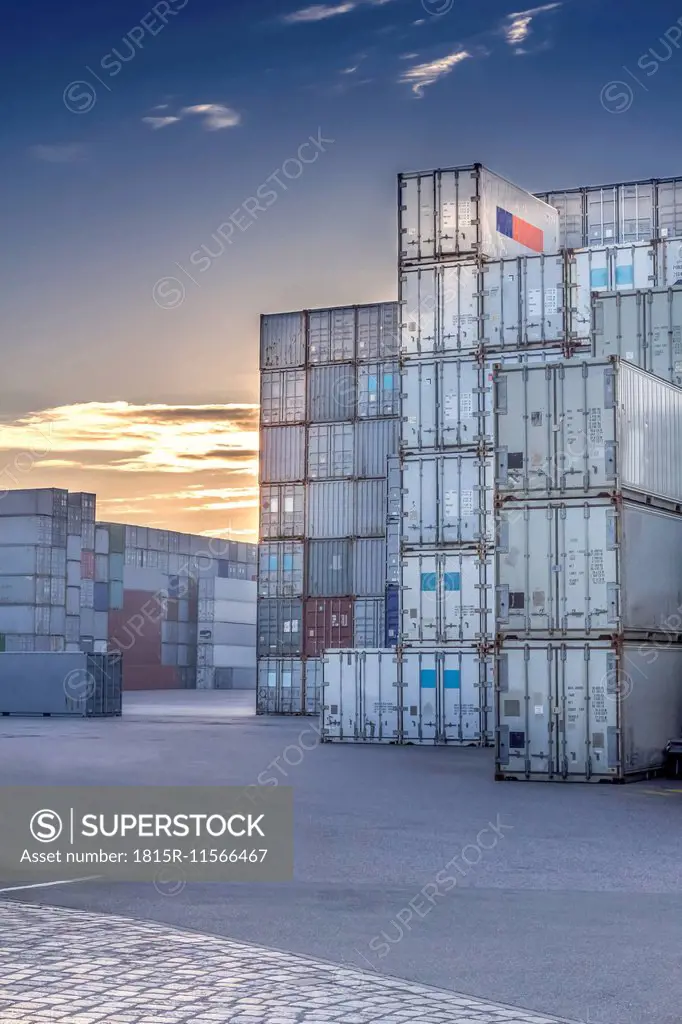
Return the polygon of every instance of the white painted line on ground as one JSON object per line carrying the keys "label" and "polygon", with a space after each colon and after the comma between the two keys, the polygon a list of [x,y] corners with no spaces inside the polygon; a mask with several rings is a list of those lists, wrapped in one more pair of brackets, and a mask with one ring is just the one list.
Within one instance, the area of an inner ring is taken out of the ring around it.
{"label": "white painted line on ground", "polygon": [[66,885],[98,879],[103,876],[85,876],[85,877],[73,879],[23,885],[4,888],[0,888],[0,893],[52,887],[60,885]]}

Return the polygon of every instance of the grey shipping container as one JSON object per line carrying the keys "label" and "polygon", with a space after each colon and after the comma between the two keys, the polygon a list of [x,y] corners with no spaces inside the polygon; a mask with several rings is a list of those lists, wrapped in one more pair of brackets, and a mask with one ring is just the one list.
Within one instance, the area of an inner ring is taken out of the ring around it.
{"label": "grey shipping container", "polygon": [[398,307],[396,302],[391,302],[377,305],[365,306],[359,306],[357,310],[357,335],[356,358],[360,360],[376,360],[389,359],[398,355],[399,344]]}
{"label": "grey shipping container", "polygon": [[355,364],[345,363],[316,366],[309,369],[308,384],[308,416],[311,422],[331,422],[351,420],[355,417],[357,385]]}
{"label": "grey shipping container", "polygon": [[353,595],[362,596],[378,596],[384,593],[386,582],[386,543],[384,539],[358,539],[353,544]]}
{"label": "grey shipping container", "polygon": [[527,643],[507,643],[496,654],[496,772],[499,779],[566,782],[625,781],[655,773],[663,767],[667,741],[678,736],[682,719],[682,644],[655,645],[652,641],[595,643],[554,641],[547,638]]}
{"label": "grey shipping container", "polygon": [[259,556],[258,583],[258,596],[263,597],[299,597],[303,595],[304,575],[304,547],[302,542],[290,541],[275,541],[261,544]]}
{"label": "grey shipping container", "polygon": [[[214,622],[199,622],[197,635],[199,644],[208,643],[216,645],[256,647],[256,626],[251,624]],[[167,627],[172,623],[165,623]],[[178,631],[177,636],[181,637]]]}
{"label": "grey shipping container", "polygon": [[355,436],[356,426],[352,423],[331,423],[320,425],[310,425],[308,432],[308,478],[312,480],[318,479],[350,477],[355,473]]}
{"label": "grey shipping container", "polygon": [[351,595],[353,586],[352,577],[352,541],[345,539],[312,541],[307,542],[307,593],[314,597],[330,597]]}
{"label": "grey shipping container", "polygon": [[304,688],[304,663],[301,659],[283,658],[266,658],[258,661],[257,669],[258,675],[257,710],[258,714],[300,714],[303,710]]}
{"label": "grey shipping container", "polygon": [[292,313],[266,314],[261,316],[260,347],[260,364],[262,368],[274,368],[303,366],[305,362],[305,330],[304,315],[301,311]]}
{"label": "grey shipping container", "polygon": [[385,601],[380,598],[359,598],[354,605],[354,643],[357,648],[376,648],[382,646],[385,627]]}
{"label": "grey shipping container", "polygon": [[0,505],[0,517],[10,516],[27,517],[40,516],[56,517],[68,515],[68,491],[61,489],[12,489],[0,491],[1,496]]}
{"label": "grey shipping container", "polygon": [[267,424],[303,423],[306,417],[306,370],[284,370],[262,371],[261,379],[260,423]]}
{"label": "grey shipping container", "polygon": [[385,477],[387,473],[387,462],[389,458],[397,456],[399,449],[400,424],[397,417],[392,419],[385,419],[367,420],[359,422],[355,425],[355,475],[362,478]]}
{"label": "grey shipping container", "polygon": [[261,432],[260,478],[262,483],[294,482],[303,480],[305,476],[305,427],[301,426],[265,427]]}
{"label": "grey shipping container", "polygon": [[387,498],[387,485],[385,479],[375,479],[373,480],[357,480],[355,491],[354,511],[355,515],[354,534],[359,537],[385,536]]}
{"label": "grey shipping container", "polygon": [[51,653],[1,653],[0,658],[0,713],[22,715],[57,715],[87,717],[121,715],[121,661],[118,656],[110,655]]}
{"label": "grey shipping container", "polygon": [[[492,260],[507,256],[523,255],[532,252],[556,252],[559,248],[559,216],[555,209],[479,164],[466,167],[443,169],[426,172],[412,172],[399,175],[399,257],[402,262],[443,259],[479,257]],[[525,230],[512,230],[515,222],[522,225]]]}
{"label": "grey shipping container", "polygon": [[486,540],[486,462],[473,453],[460,454],[452,453],[405,457],[403,465],[403,540],[406,545],[417,547],[448,544],[477,544]]}
{"label": "grey shipping container", "polygon": [[402,409],[403,425],[401,445],[404,450],[419,451],[452,447],[473,447],[492,442],[492,421],[486,421],[485,398],[486,377],[483,370],[475,360],[454,358],[446,360],[411,361],[404,364],[402,376]]}
{"label": "grey shipping container", "polygon": [[357,416],[362,419],[400,415],[400,374],[397,362],[384,362],[382,363],[371,363],[359,366],[357,372]]}
{"label": "grey shipping container", "polygon": [[[51,546],[53,542],[53,527],[55,520],[48,516],[13,516],[5,515],[0,517],[0,545],[28,545]],[[61,547],[65,547],[65,537],[64,544],[55,545]]]}
{"label": "grey shipping container", "polygon": [[326,539],[352,537],[353,533],[354,511],[356,497],[354,481],[339,480],[341,481],[312,482],[308,485],[307,492],[306,525],[306,536],[311,539]]}
{"label": "grey shipping container", "polygon": [[341,307],[337,308],[309,311],[308,316],[308,359],[311,364],[341,362],[356,359],[356,323],[357,307]]}
{"label": "grey shipping container", "polygon": [[593,354],[600,359],[617,355],[678,386],[682,385],[682,288],[666,288],[614,293],[605,293],[593,296]]}
{"label": "grey shipping container", "polygon": [[682,440],[682,390],[623,360],[578,362],[495,370],[496,486],[499,498],[575,497],[619,493],[676,505],[682,503],[682,464],[678,458]]}
{"label": "grey shipping container", "polygon": [[262,599],[258,602],[257,611],[258,635],[258,657],[271,655],[298,655],[302,654],[303,630],[303,605],[301,599]]}
{"label": "grey shipping container", "polygon": [[680,632],[669,625],[678,620],[682,602],[682,516],[632,502],[597,499],[592,501],[517,504],[498,510],[496,551],[497,631],[518,636],[555,634],[585,636],[604,636]]}
{"label": "grey shipping container", "polygon": [[213,688],[219,690],[256,690],[257,682],[257,669],[237,668],[214,668],[214,684]]}

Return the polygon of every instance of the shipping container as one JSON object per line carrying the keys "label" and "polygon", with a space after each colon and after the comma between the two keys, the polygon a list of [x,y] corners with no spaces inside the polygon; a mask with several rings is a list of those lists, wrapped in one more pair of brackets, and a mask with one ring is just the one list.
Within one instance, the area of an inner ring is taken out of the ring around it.
{"label": "shipping container", "polygon": [[461,643],[472,644],[484,640],[490,635],[492,626],[492,559],[475,552],[462,549],[430,553],[403,553],[402,613],[402,642],[406,645],[422,644]]}
{"label": "shipping container", "polygon": [[642,633],[670,633],[670,623],[677,620],[682,603],[682,516],[632,502],[597,499],[590,502],[558,502],[513,505],[498,511],[496,552],[497,629],[501,633],[519,636],[557,633],[562,635],[595,636]]}
{"label": "shipping container", "polygon": [[385,478],[384,479],[358,480],[355,486],[354,507],[351,511],[354,515],[354,523],[351,532],[358,537],[372,537],[385,536],[386,529],[387,487]]}
{"label": "shipping container", "polygon": [[353,591],[353,551],[352,542],[347,539],[310,541],[306,544],[307,554],[307,595],[314,597],[329,597],[350,595]]}
{"label": "shipping container", "polygon": [[[480,342],[490,351],[515,349],[533,345],[538,347],[562,345],[572,330],[569,320],[566,300],[564,255],[539,255],[503,260],[483,266],[481,276],[481,325]],[[585,336],[589,338],[589,328]]]}
{"label": "shipping container", "polygon": [[95,582],[100,582],[109,583],[109,574],[108,570],[109,566],[108,560],[108,556],[104,554],[95,554]]}
{"label": "shipping container", "polygon": [[676,505],[682,502],[682,464],[678,458],[682,435],[682,390],[623,360],[563,363],[555,365],[500,369],[495,373],[496,487],[500,498],[540,498],[544,496],[586,497],[618,493]]}
{"label": "shipping container", "polygon": [[306,418],[306,370],[292,370],[284,370],[262,371],[261,376],[261,389],[260,420],[261,424],[303,423]]}
{"label": "shipping container", "polygon": [[210,654],[211,659],[210,663],[215,667],[229,667],[256,668],[256,646],[238,645],[221,645],[215,644],[199,644],[197,648],[197,664],[201,663],[199,656],[201,652],[207,650]]}
{"label": "shipping container", "polygon": [[299,597],[303,595],[304,577],[304,547],[302,542],[290,541],[265,542],[260,545],[260,558],[258,576],[258,596],[267,598],[284,597]]}
{"label": "shipping container", "polygon": [[355,416],[357,395],[357,372],[355,364],[343,363],[317,366],[310,368],[308,378],[308,419],[314,423],[354,420]]}
{"label": "shipping container", "polygon": [[323,663],[322,742],[348,742],[399,743],[401,728],[401,701],[396,653],[392,650],[365,650],[345,649],[326,654]]}
{"label": "shipping container", "polygon": [[310,480],[318,479],[352,477],[355,471],[355,425],[351,423],[332,423],[321,425],[310,425],[308,432],[308,452],[307,475]]}
{"label": "shipping container", "polygon": [[338,481],[313,482],[308,485],[307,492],[306,525],[306,536],[311,539],[327,539],[352,537],[355,515],[356,488],[354,481]]}
{"label": "shipping container", "polygon": [[308,360],[310,364],[330,363],[356,360],[356,317],[358,307],[343,307],[331,309],[316,310],[308,312]]}
{"label": "shipping container", "polygon": [[74,614],[70,614],[67,606],[67,613],[65,621],[65,641],[68,643],[78,643],[80,638],[80,628],[81,626],[79,613]]}
{"label": "shipping container", "polygon": [[402,475],[401,460],[399,456],[395,456],[388,459],[386,468],[387,476],[387,522],[399,522],[402,516],[402,498],[401,494],[402,486]]}
{"label": "shipping container", "polygon": [[[303,707],[303,714],[312,715],[319,719],[321,714],[322,706],[323,682],[323,659],[307,658],[304,664],[304,683],[305,687]],[[307,744],[310,748],[316,744],[320,735],[320,730],[317,725],[309,730]]]}
{"label": "shipping container", "polygon": [[594,293],[650,288],[667,282],[658,280],[655,244],[649,242],[626,245],[615,245],[598,248],[575,250],[567,254],[567,267],[571,312],[571,338],[589,339],[592,320],[591,312]]}
{"label": "shipping container", "polygon": [[234,579],[226,579],[218,577],[206,577],[198,580],[198,597],[238,602],[255,603],[257,595],[257,586],[250,581],[241,581]]}
{"label": "shipping container", "polygon": [[357,372],[357,416],[361,419],[398,416],[400,412],[400,373],[397,361],[359,365]]}
{"label": "shipping container", "polygon": [[473,264],[442,265],[424,268],[418,267],[406,268],[401,271],[399,281],[401,333],[401,354],[405,357],[429,357],[446,354],[473,357],[480,344],[482,328],[481,279],[478,266]]}
{"label": "shipping container", "polygon": [[357,539],[353,544],[352,561],[353,565],[352,590],[344,592],[356,596],[369,597],[382,595],[386,584],[386,542],[382,539]]}
{"label": "shipping container", "polygon": [[388,522],[386,527],[387,531],[386,542],[386,583],[392,585],[399,585],[400,581],[401,561],[401,536],[402,524],[399,522]]}
{"label": "shipping container", "polygon": [[[353,602],[351,598],[329,598],[323,599],[311,598],[306,601],[304,607],[304,652],[307,657],[313,658],[320,657],[326,650],[348,647],[352,644],[353,626]],[[297,653],[283,650],[282,653]]]}
{"label": "shipping container", "polygon": [[257,686],[257,671],[255,666],[251,668],[227,667],[219,667],[213,669],[213,685],[211,688],[219,690],[250,690],[255,691]]}
{"label": "shipping container", "polygon": [[388,648],[395,648],[398,644],[400,633],[400,624],[401,620],[400,605],[400,587],[396,585],[390,585],[386,587],[385,598],[385,626],[383,647]]}
{"label": "shipping container", "polygon": [[[53,545],[53,528],[55,520],[47,516],[14,516],[5,514],[0,516],[0,546],[10,545],[31,546],[36,545],[49,547]],[[14,493],[9,490],[8,495]],[[55,545],[63,548],[64,545]],[[2,499],[1,504],[7,499]]]}
{"label": "shipping container", "polygon": [[475,360],[455,359],[421,362],[404,363],[402,374],[402,414],[403,422],[401,444],[403,450],[418,451],[456,447],[474,447],[484,443],[492,443],[492,435],[487,436],[487,431],[492,429],[492,423],[486,423],[484,398],[485,377],[481,367]]}
{"label": "shipping container", "polygon": [[260,478],[262,483],[281,483],[302,481],[305,476],[305,455],[306,439],[304,426],[264,427],[261,432]]}
{"label": "shipping container", "polygon": [[[208,621],[198,623],[197,639],[199,644],[207,644],[250,647],[255,652],[257,636],[256,624],[230,623]],[[164,634],[163,629],[175,626],[174,632],[168,632],[168,642],[181,642],[189,640],[187,626],[181,631],[180,627],[184,625],[180,623],[162,623],[162,638]]]}
{"label": "shipping container", "polygon": [[[80,587],[66,587],[66,603],[67,625],[68,627],[68,616],[80,616]],[[74,639],[73,637],[68,639]]]}
{"label": "shipping container", "polygon": [[[28,604],[45,605],[64,603],[64,581],[53,580],[48,576],[26,576],[0,576],[0,605]],[[0,558],[2,558],[2,549],[0,549]],[[59,600],[61,590],[62,601]]]}
{"label": "shipping container", "polygon": [[[51,548],[32,545],[16,545],[12,546],[2,545],[0,549],[0,576],[39,575],[51,575],[53,568],[53,553]],[[59,553],[63,549],[56,549]],[[64,575],[58,573],[54,575]]]}
{"label": "shipping container", "polygon": [[399,349],[398,305],[394,302],[357,307],[357,333],[356,356],[357,360],[382,360],[397,357]]}
{"label": "shipping container", "polygon": [[262,368],[300,367],[305,364],[305,329],[304,314],[300,312],[267,314],[261,316],[260,345],[260,364]]}
{"label": "shipping container", "polygon": [[538,252],[556,252],[559,248],[559,217],[556,209],[479,164],[466,167],[399,174],[399,257],[401,262],[438,259],[479,257],[492,260]]}
{"label": "shipping container", "polygon": [[[258,602],[257,609],[258,639],[258,657],[264,657],[270,655],[301,655],[303,647],[303,602],[299,599],[281,598],[283,599],[263,599]],[[224,621],[240,621],[235,618]]]}
{"label": "shipping container", "polygon": [[95,550],[98,555],[108,555],[109,551],[109,530],[105,527],[97,525],[95,535]]}
{"label": "shipping container", "polygon": [[257,713],[262,714],[301,714],[303,710],[304,688],[304,663],[301,659],[283,658],[266,658],[258,661]]}
{"label": "shipping container", "polygon": [[123,608],[124,594],[124,587],[122,581],[110,581],[108,585],[108,590],[109,594],[108,599],[108,603],[109,609],[118,610]]}
{"label": "shipping container", "polygon": [[[397,417],[392,419],[380,419],[358,422],[355,426],[355,464],[354,475],[363,478],[372,478],[387,477],[387,459],[396,456],[399,450],[400,424]],[[309,446],[312,441],[312,429],[311,427]]]}
{"label": "shipping container", "polygon": [[27,634],[50,635],[50,615],[51,609],[50,605],[38,606],[31,604],[21,605],[5,605],[0,608],[0,633],[8,634]]}
{"label": "shipping container", "polygon": [[0,653],[0,713],[24,716],[40,716],[51,715],[85,717],[117,716],[121,714],[121,661],[114,655],[51,653]]}
{"label": "shipping container", "polygon": [[493,658],[476,648],[460,648],[447,650],[406,650],[402,653],[400,671],[403,715],[401,740],[406,743],[442,744],[476,746],[486,746],[493,741]]}
{"label": "shipping container", "polygon": [[354,604],[354,644],[361,649],[383,647],[385,628],[385,604],[383,598],[361,598],[357,597]]}
{"label": "shipping container", "polygon": [[537,194],[539,198],[553,206],[559,214],[559,247],[599,246],[621,242],[647,241],[653,238],[669,238],[682,236],[682,178],[653,179],[596,187],[583,187]]}
{"label": "shipping container", "polygon": [[61,489],[14,489],[0,491],[0,517],[61,517],[68,516],[68,491]]}
{"label": "shipping container", "polygon": [[214,621],[252,624],[256,622],[256,601],[213,599],[199,599],[197,607],[197,616],[200,621],[210,620]]}
{"label": "shipping container", "polygon": [[486,493],[485,462],[475,454],[444,454],[406,457],[403,464],[403,544],[412,547],[454,544],[480,544],[486,539]]}
{"label": "shipping container", "polygon": [[682,644],[656,645],[653,641],[588,643],[580,641],[565,642],[540,639],[531,643],[507,643],[496,654],[497,749],[496,754],[496,778],[563,782],[621,782],[659,772],[663,766],[667,741],[678,736],[682,717]]}

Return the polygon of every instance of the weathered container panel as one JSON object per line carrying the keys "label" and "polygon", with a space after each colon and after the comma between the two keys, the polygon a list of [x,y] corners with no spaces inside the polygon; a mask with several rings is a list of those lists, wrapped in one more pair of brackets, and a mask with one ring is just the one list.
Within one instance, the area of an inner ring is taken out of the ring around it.
{"label": "weathered container panel", "polygon": [[308,478],[312,480],[330,478],[353,477],[355,470],[355,423],[332,423],[321,425],[311,425],[308,430]]}
{"label": "weathered container panel", "polygon": [[354,605],[354,643],[359,649],[376,648],[383,645],[385,625],[385,606],[383,598],[357,598]]}
{"label": "weathered container panel", "polygon": [[260,364],[262,368],[300,367],[305,364],[305,321],[303,312],[269,314],[261,316],[261,355]]}
{"label": "weathered container panel", "polygon": [[388,459],[397,455],[399,448],[400,424],[397,417],[393,419],[381,419],[358,422],[355,426],[355,476],[364,478],[383,477],[387,476],[387,463]]}
{"label": "weathered container panel", "polygon": [[325,597],[351,595],[353,589],[352,574],[352,541],[345,539],[310,541],[306,544],[308,565],[307,589],[310,596],[317,597]]}
{"label": "weathered container panel", "polygon": [[398,681],[398,667],[395,652],[390,650],[362,650],[348,649],[328,653],[323,660],[323,678],[322,737],[324,742],[344,742],[397,743],[400,738],[401,716],[401,702]]}
{"label": "weathered container panel", "polygon": [[455,359],[405,363],[402,374],[403,399],[402,404],[403,427],[401,443],[404,450],[415,451],[453,447],[473,447],[487,440],[484,399],[485,380],[480,367],[474,360]]}
{"label": "weathered container panel", "polygon": [[303,595],[304,579],[304,547],[302,542],[288,541],[262,543],[260,547],[259,554],[258,591],[259,597],[299,597]]}
{"label": "weathered container panel", "polygon": [[298,659],[276,658],[259,659],[258,668],[257,713],[262,714],[293,714],[302,712],[304,662]]}
{"label": "weathered container panel", "polygon": [[260,491],[260,535],[263,540],[277,537],[292,538],[302,538],[305,533],[305,488],[303,484],[290,484],[272,485],[262,484]]}
{"label": "weathered container panel", "polygon": [[311,539],[328,539],[352,537],[353,529],[356,490],[354,481],[342,481],[314,482],[308,484],[306,518],[307,525],[306,536]]}
{"label": "weathered container panel", "polygon": [[452,453],[407,457],[403,464],[403,543],[412,547],[453,544],[477,544],[485,539],[486,492],[485,463],[475,454],[461,455]]}
{"label": "weathered container panel", "polygon": [[293,482],[302,481],[305,476],[305,427],[301,426],[265,427],[261,432],[261,451],[260,468],[261,482],[266,483]]}
{"label": "weathered container panel", "polygon": [[260,420],[262,424],[304,423],[306,416],[306,370],[278,370],[276,371],[262,371],[261,376],[261,389]]}
{"label": "weathered container panel", "polygon": [[311,368],[308,375],[308,419],[314,423],[344,421],[353,420],[355,415],[357,384],[355,364],[349,363],[315,366]]}
{"label": "weathered container panel", "polygon": [[493,659],[476,648],[460,648],[456,650],[405,650],[401,660],[403,715],[402,742],[416,743],[485,746],[490,742],[492,713]]}
{"label": "weathered container panel", "polygon": [[352,646],[353,633],[353,601],[349,598],[329,598],[327,599],[310,599],[305,602],[305,632],[304,649],[306,657],[316,658],[321,656],[325,650]]}
{"label": "weathered container panel", "polygon": [[298,655],[302,654],[303,630],[303,606],[300,599],[263,599],[258,602],[257,610],[258,634],[258,657],[264,657],[275,655]]}
{"label": "weathered container panel", "polygon": [[359,596],[382,596],[386,583],[386,545],[384,539],[357,539],[353,545],[353,559],[352,594]]}
{"label": "weathered container panel", "polygon": [[400,373],[397,361],[359,365],[357,372],[357,416],[361,419],[398,416],[400,409]]}

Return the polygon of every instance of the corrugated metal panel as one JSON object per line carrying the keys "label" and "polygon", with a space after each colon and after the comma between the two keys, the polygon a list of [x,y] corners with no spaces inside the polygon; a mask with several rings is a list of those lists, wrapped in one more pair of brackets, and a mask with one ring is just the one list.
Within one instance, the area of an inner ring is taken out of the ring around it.
{"label": "corrugated metal panel", "polygon": [[260,364],[262,368],[274,368],[303,366],[305,362],[305,328],[304,315],[301,311],[292,313],[268,314],[261,316],[260,347]]}
{"label": "corrugated metal panel", "polygon": [[72,560],[78,560],[81,558],[82,548],[82,541],[81,536],[67,535],[67,542],[66,550],[67,554],[67,559]]}
{"label": "corrugated metal panel", "polygon": [[[592,355],[599,359],[606,359],[614,354],[645,368],[647,359],[646,330],[644,318],[645,304],[645,292],[633,291],[620,294],[604,294],[592,297]],[[657,375],[668,377],[668,372]]]}
{"label": "corrugated metal panel", "polygon": [[496,656],[497,730],[496,777],[538,781],[596,782],[622,779],[663,767],[671,723],[682,720],[682,644],[661,644],[654,658],[647,644],[563,642],[544,639],[531,643],[508,643]]}
{"label": "corrugated metal panel", "polygon": [[403,542],[413,547],[448,544],[477,544],[485,539],[486,492],[485,461],[473,454],[461,455],[451,453],[406,458],[403,464]]}
{"label": "corrugated metal panel", "polygon": [[353,601],[349,598],[329,598],[327,599],[310,599],[305,602],[304,613],[305,629],[304,650],[307,657],[315,658],[321,656],[325,650],[352,646],[353,622]]}
{"label": "corrugated metal panel", "polygon": [[258,596],[263,597],[298,597],[303,595],[304,575],[304,543],[292,541],[262,543],[260,547],[258,579]]}
{"label": "corrugated metal panel", "polygon": [[260,478],[263,483],[280,482],[294,482],[303,480],[305,476],[305,427],[301,426],[263,428],[261,432]]}
{"label": "corrugated metal panel", "polygon": [[356,307],[311,311],[308,315],[308,359],[311,364],[339,362],[356,359]]}
{"label": "corrugated metal panel", "polygon": [[108,572],[109,565],[108,564],[108,555],[100,554],[95,556],[95,582],[108,582],[109,577]]}
{"label": "corrugated metal panel", "polygon": [[355,435],[356,426],[352,423],[335,423],[322,425],[310,425],[308,432],[308,478],[313,479],[349,477],[354,475]]}
{"label": "corrugated metal panel", "polygon": [[351,542],[347,540],[321,540],[307,542],[308,575],[307,590],[309,595],[315,597],[347,596],[353,592]]}
{"label": "corrugated metal panel", "polygon": [[199,599],[197,613],[199,620],[209,620],[227,622],[252,624],[256,622],[256,602],[249,602],[230,600]]}
{"label": "corrugated metal panel", "polygon": [[260,423],[267,424],[303,423],[306,417],[306,370],[278,370],[276,371],[262,371],[261,379]]}
{"label": "corrugated metal panel", "polygon": [[559,249],[559,219],[556,210],[523,190],[480,165],[399,175],[400,199],[400,261],[429,260],[458,256],[479,256],[491,260],[527,254],[529,250],[555,252]]}
{"label": "corrugated metal panel", "polygon": [[382,646],[385,628],[385,607],[383,598],[357,598],[354,605],[354,644],[359,648],[376,648]]}
{"label": "corrugated metal panel", "polygon": [[[216,645],[238,646],[251,647],[255,652],[257,637],[257,629],[255,625],[240,623],[206,622],[198,624],[197,639],[200,644],[210,643]],[[163,626],[175,626],[178,642],[182,643],[184,638],[188,637],[187,625],[182,623],[164,623]]]}
{"label": "corrugated metal panel", "polygon": [[309,539],[325,539],[349,537],[353,535],[353,526],[356,490],[354,481],[339,481],[311,482],[307,488],[306,534]]}
{"label": "corrugated metal panel", "polygon": [[[248,603],[254,603],[257,596],[257,585],[251,581],[235,579],[235,578],[208,577],[199,579],[198,586],[198,598],[212,598],[219,601],[224,600]],[[286,544],[282,549],[286,554],[295,549],[296,546]],[[277,550],[276,545],[271,546]]]}
{"label": "corrugated metal panel", "polygon": [[568,362],[551,366],[500,370],[496,377],[496,433],[500,440],[496,447],[496,486],[499,492],[516,498],[551,496],[579,497],[622,490],[677,503],[682,502],[682,469],[677,450],[682,432],[682,390],[622,360],[610,361]]}
{"label": "corrugated metal panel", "polygon": [[352,594],[359,596],[378,596],[383,594],[386,582],[386,545],[384,539],[359,539],[353,543],[353,581]]}
{"label": "corrugated metal panel", "polygon": [[369,418],[400,415],[400,374],[397,362],[384,362],[358,366],[357,374],[357,414],[359,418]]}
{"label": "corrugated metal panel", "polygon": [[368,478],[375,477],[385,477],[387,473],[387,460],[391,457],[397,455],[399,448],[400,424],[397,418],[393,419],[381,419],[358,422],[355,426],[355,476]]}
{"label": "corrugated metal panel", "polygon": [[437,448],[475,446],[483,442],[492,443],[492,422],[486,422],[484,398],[485,381],[483,371],[474,360],[455,359],[405,363],[402,374],[403,402],[402,406],[403,426],[401,442],[405,450],[419,451]]}
{"label": "corrugated metal panel", "polygon": [[257,711],[261,714],[290,714],[301,713],[303,709],[303,673],[304,663],[297,659],[285,659],[267,658],[258,661],[258,678]]}
{"label": "corrugated metal panel", "polygon": [[4,517],[63,516],[68,514],[68,491],[61,489],[12,489],[2,491],[2,500],[0,504],[0,516]]}
{"label": "corrugated metal panel", "polygon": [[52,553],[50,548],[33,545],[18,545],[14,546],[2,545],[0,549],[0,576],[29,575],[52,575]]}
{"label": "corrugated metal panel", "polygon": [[303,603],[296,599],[263,599],[258,602],[258,657],[276,654],[281,655],[298,655],[302,654],[303,632]]}
{"label": "corrugated metal panel", "polygon": [[79,586],[81,579],[81,567],[79,561],[69,561],[67,564],[67,575],[66,577],[68,586]]}
{"label": "corrugated metal panel", "polygon": [[355,525],[354,534],[359,537],[384,536],[386,531],[387,487],[386,479],[378,479],[374,480],[358,480],[356,484],[354,509],[355,515]]}
{"label": "corrugated metal panel", "polygon": [[387,303],[374,306],[359,306],[357,310],[357,360],[376,360],[389,359],[398,355],[399,345],[398,307],[396,303]]}
{"label": "corrugated metal panel", "polygon": [[44,516],[12,516],[2,515],[0,519],[0,545],[30,545],[51,546],[53,542],[53,525],[56,521],[51,518]]}
{"label": "corrugated metal panel", "polygon": [[311,422],[323,422],[352,420],[355,415],[357,385],[355,364],[344,363],[311,367],[309,371],[308,382],[308,415]]}

